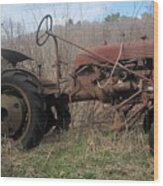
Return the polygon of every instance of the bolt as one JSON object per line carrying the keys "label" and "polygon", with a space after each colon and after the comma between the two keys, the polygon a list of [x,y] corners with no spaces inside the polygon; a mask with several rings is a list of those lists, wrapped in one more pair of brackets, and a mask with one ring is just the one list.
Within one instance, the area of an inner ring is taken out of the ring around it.
{"label": "bolt", "polygon": [[15,102],[14,107],[18,109],[19,108],[19,104],[17,102],[16,104]]}

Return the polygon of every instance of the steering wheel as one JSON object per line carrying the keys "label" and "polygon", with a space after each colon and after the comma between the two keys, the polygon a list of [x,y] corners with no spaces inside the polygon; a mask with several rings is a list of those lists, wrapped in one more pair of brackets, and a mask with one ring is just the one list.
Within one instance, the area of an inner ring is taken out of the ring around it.
{"label": "steering wheel", "polygon": [[52,31],[52,27],[53,23],[52,16],[48,14],[49,15],[44,16],[39,25],[36,33],[36,42],[38,46],[41,46],[45,44],[49,37],[49,36],[48,32],[51,31]]}

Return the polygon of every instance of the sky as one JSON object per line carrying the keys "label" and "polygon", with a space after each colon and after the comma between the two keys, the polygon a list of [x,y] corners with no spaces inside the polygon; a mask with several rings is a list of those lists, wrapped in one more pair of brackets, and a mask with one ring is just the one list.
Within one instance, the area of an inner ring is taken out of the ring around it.
{"label": "sky", "polygon": [[119,12],[122,15],[130,16],[135,17],[141,17],[141,15],[145,12],[152,12],[153,10],[153,2],[151,1],[133,1],[131,2],[95,2],[87,3],[89,2],[83,3],[85,2],[79,3],[62,3],[44,4],[46,3],[40,4],[12,4],[1,5],[1,24],[3,23],[10,18],[14,21],[17,22],[24,22],[29,31],[31,31],[37,27],[39,23],[43,16],[47,14],[51,14],[54,20],[54,24],[57,24],[64,25],[67,20],[67,19],[71,18],[75,22],[79,21],[79,20],[83,21],[85,20],[91,22],[96,21],[98,22],[103,21],[106,16],[115,13]]}

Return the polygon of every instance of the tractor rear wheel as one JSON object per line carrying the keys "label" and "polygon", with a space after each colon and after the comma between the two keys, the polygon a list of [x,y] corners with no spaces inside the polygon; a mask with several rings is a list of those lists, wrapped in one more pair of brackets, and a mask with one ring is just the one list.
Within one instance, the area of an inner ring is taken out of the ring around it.
{"label": "tractor rear wheel", "polygon": [[1,89],[1,98],[2,102],[1,107],[1,135],[7,137],[12,138],[16,146],[22,149],[29,149],[38,145],[43,137],[47,118],[44,109],[45,106],[43,98],[38,91],[38,86],[31,76],[24,73],[20,71],[19,72],[15,71],[11,71],[6,73],[2,74]]}

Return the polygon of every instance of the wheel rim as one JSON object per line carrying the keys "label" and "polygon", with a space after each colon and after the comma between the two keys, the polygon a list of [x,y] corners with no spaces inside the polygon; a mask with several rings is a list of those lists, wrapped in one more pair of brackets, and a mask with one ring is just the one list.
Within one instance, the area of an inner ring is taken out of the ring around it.
{"label": "wheel rim", "polygon": [[31,110],[29,101],[24,91],[15,85],[6,83],[2,85],[1,100],[2,100],[1,109],[1,132],[2,136],[10,137],[14,139],[14,140],[18,140],[22,138],[25,134],[28,129],[29,125],[31,121]]}

